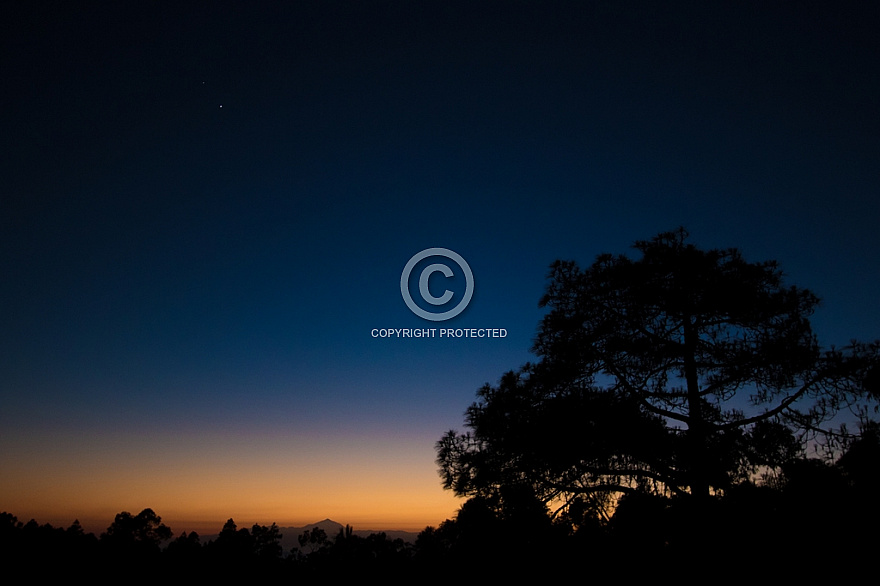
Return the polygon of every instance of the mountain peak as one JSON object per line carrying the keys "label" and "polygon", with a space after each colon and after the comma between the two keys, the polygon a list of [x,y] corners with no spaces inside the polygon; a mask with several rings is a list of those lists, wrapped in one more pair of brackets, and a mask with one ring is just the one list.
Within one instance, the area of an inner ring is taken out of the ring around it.
{"label": "mountain peak", "polygon": [[316,527],[324,530],[330,537],[344,527],[343,525],[328,518],[325,518],[324,520],[309,524],[302,528],[304,530],[309,530]]}

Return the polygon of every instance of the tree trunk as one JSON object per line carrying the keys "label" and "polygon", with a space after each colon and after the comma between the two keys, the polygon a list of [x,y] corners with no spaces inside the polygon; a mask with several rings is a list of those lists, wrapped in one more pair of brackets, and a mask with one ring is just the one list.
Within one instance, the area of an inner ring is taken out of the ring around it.
{"label": "tree trunk", "polygon": [[689,316],[685,316],[684,323],[684,360],[688,407],[688,424],[687,437],[690,453],[689,473],[690,477],[689,482],[692,494],[699,503],[709,499],[709,483],[706,472],[705,451],[707,435],[706,430],[706,424],[703,414],[696,365],[697,334]]}

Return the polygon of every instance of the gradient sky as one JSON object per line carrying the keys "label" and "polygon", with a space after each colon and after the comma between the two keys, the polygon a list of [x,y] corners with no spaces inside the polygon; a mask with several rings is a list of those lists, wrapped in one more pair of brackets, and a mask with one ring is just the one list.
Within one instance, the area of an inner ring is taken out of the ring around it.
{"label": "gradient sky", "polygon": [[[739,247],[748,260],[777,259],[793,284],[811,288],[824,300],[813,324],[824,345],[880,338],[880,89],[878,9],[874,3],[778,2],[685,3],[593,2],[331,2],[90,4],[19,2],[0,17],[0,145],[0,510],[67,527],[75,518],[101,532],[119,511],[152,508],[176,531],[218,532],[222,522],[304,524],[327,517],[363,529],[421,529],[453,515],[460,502],[441,489],[433,445],[449,428],[459,428],[477,388],[528,361],[549,263],[561,257],[588,265],[600,252],[625,253],[633,242],[684,225],[700,247]],[[429,247],[448,247],[465,258],[475,274],[475,295],[464,313],[446,322],[426,322],[409,311],[400,296],[400,273],[411,256]],[[509,336],[497,339],[374,339],[369,331],[385,327],[505,327]]]}

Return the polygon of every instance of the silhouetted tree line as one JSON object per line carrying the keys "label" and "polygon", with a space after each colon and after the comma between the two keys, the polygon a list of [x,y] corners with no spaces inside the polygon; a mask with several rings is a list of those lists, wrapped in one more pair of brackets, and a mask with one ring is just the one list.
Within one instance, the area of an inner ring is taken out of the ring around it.
{"label": "silhouetted tree line", "polygon": [[385,533],[373,533],[366,537],[355,535],[351,526],[345,526],[332,538],[319,528],[304,532],[299,538],[300,547],[286,552],[282,549],[280,528],[274,523],[268,526],[255,524],[250,528],[238,528],[232,518],[227,521],[216,538],[203,543],[197,532],[183,532],[173,539],[172,531],[153,510],[148,508],[135,515],[128,512],[119,513],[107,530],[99,536],[84,532],[78,520],[66,529],[38,523],[33,519],[24,524],[9,512],[0,513],[0,549],[8,567],[24,563],[28,568],[39,568],[44,577],[63,576],[73,572],[104,579],[129,579],[140,567],[192,576],[226,578],[233,576],[244,577],[256,575],[278,578],[346,573],[359,574],[379,572],[386,574],[411,570],[416,550],[401,539],[389,539]]}
{"label": "silhouetted tree line", "polygon": [[[691,526],[688,500],[636,492],[623,496],[611,517],[605,518],[584,498],[555,517],[535,495],[522,486],[505,488],[495,497],[473,497],[464,503],[454,518],[422,531],[414,545],[378,533],[359,538],[348,525],[332,538],[317,527],[299,537],[300,547],[284,553],[277,524],[238,528],[230,518],[216,539],[203,543],[195,531],[172,538],[172,532],[150,508],[133,515],[123,511],[100,537],[84,531],[77,520],[65,530],[31,520],[24,524],[8,513],[0,513],[0,546],[9,566],[18,564],[41,571],[102,577],[129,576],[141,568],[203,576],[270,576],[278,579],[345,573],[360,575],[431,574],[457,568],[490,573],[528,571],[567,571],[599,564],[590,571],[599,574],[610,565],[667,563],[693,551],[693,537],[685,531]],[[873,426],[832,465],[816,459],[792,459],[771,482],[741,482],[716,501],[702,521],[713,530],[701,535],[700,559],[728,564],[740,557],[751,564],[761,553],[774,558],[788,552],[797,556],[799,568],[805,561],[868,559],[878,546],[876,530],[880,522],[880,431]]]}
{"label": "silhouetted tree line", "polygon": [[880,429],[872,425],[834,464],[813,458],[793,458],[771,479],[738,483],[700,513],[704,534],[692,535],[694,509],[688,499],[640,492],[626,493],[608,518],[585,497],[556,515],[524,485],[506,487],[492,497],[472,497],[461,506],[455,517],[421,531],[414,545],[378,532],[361,538],[348,525],[332,538],[318,527],[299,535],[299,547],[282,552],[280,528],[275,524],[239,528],[230,518],[215,539],[203,542],[195,531],[172,537],[172,530],[149,508],[135,515],[122,511],[100,536],[84,532],[77,520],[65,530],[31,520],[23,524],[12,514],[0,512],[0,546],[8,568],[19,564],[48,577],[79,574],[100,579],[128,578],[142,570],[218,578],[258,576],[284,580],[321,576],[388,576],[423,577],[453,570],[467,571],[476,579],[537,572],[547,575],[579,571],[595,576],[626,568],[629,575],[650,574],[658,567],[695,555],[704,563],[744,572],[763,556],[773,561],[773,567],[789,575],[848,560],[871,560],[878,547],[877,529],[880,525]]}

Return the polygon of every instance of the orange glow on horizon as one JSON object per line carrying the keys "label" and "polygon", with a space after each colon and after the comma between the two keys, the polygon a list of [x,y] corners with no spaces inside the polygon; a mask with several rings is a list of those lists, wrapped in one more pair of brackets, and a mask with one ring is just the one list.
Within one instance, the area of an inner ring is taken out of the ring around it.
{"label": "orange glow on horizon", "polygon": [[77,518],[86,530],[100,535],[120,511],[135,513],[151,507],[176,536],[184,531],[216,534],[230,517],[240,527],[276,523],[280,526],[302,526],[328,518],[356,529],[419,531],[453,516],[462,502],[440,486],[431,442],[407,443],[395,438],[332,437],[332,441],[286,437],[232,439],[221,436],[170,444],[168,439],[121,436],[110,438],[45,438],[23,450],[13,450],[0,458],[5,473],[0,481],[1,508],[26,523],[30,519],[66,528]]}

